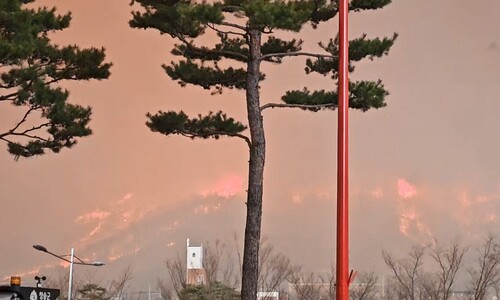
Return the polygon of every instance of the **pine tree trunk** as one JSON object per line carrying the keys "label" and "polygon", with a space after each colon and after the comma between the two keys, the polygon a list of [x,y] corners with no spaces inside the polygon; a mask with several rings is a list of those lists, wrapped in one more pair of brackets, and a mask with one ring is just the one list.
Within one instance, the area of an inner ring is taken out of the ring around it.
{"label": "pine tree trunk", "polygon": [[249,30],[249,37],[250,58],[248,63],[247,76],[246,96],[247,102],[247,110],[251,140],[249,168],[247,204],[247,214],[245,232],[242,283],[241,299],[246,300],[257,300],[258,267],[258,261],[260,240],[262,208],[263,184],[263,176],[265,157],[265,139],[262,115],[260,110],[259,89],[260,68],[261,56],[261,32],[257,30]]}

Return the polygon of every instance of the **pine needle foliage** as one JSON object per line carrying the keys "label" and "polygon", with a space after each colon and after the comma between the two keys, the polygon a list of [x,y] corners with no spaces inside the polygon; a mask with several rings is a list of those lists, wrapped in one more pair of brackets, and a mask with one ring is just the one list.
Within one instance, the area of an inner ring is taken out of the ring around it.
{"label": "pine needle foliage", "polygon": [[235,289],[218,282],[215,282],[207,286],[199,285],[188,285],[180,291],[179,299],[182,300],[235,300],[240,298],[239,293]]}
{"label": "pine needle foliage", "polygon": [[15,159],[44,154],[46,149],[56,153],[65,148],[69,148],[76,144],[76,138],[90,135],[92,131],[88,126],[91,114],[91,108],[68,103],[69,92],[56,85],[64,81],[75,80],[108,79],[111,64],[103,62],[105,58],[104,49],[93,48],[82,49],[74,45],[62,47],[51,43],[48,34],[66,29],[70,26],[71,14],[57,15],[55,8],[27,9],[24,5],[34,1],[28,0],[0,0],[0,104],[11,105],[21,112],[19,120],[6,129],[0,128],[0,141],[7,142],[9,154],[14,155]]}
{"label": "pine needle foliage", "polygon": [[178,113],[170,112],[163,112],[161,111],[155,115],[148,114],[149,121],[147,122],[147,126],[154,132],[158,132],[166,135],[177,134],[192,138],[196,138],[197,137],[206,139],[212,137],[217,139],[222,135],[230,135],[230,133],[236,134],[245,130],[246,126],[228,117],[224,113],[220,111],[216,113],[211,112],[205,116],[199,115],[198,118],[190,118],[182,111]]}
{"label": "pine needle foliage", "polygon": [[[131,5],[140,4],[140,9],[132,13],[130,24],[132,28],[157,30],[161,34],[169,36],[178,43],[173,46],[171,53],[178,58],[163,67],[168,76],[183,86],[191,85],[210,90],[212,94],[222,93],[226,89],[244,90],[247,110],[247,125],[239,122],[220,111],[216,113],[211,112],[205,116],[189,117],[183,112],[170,111],[147,115],[149,129],[165,135],[180,135],[192,138],[219,138],[223,136],[243,138],[249,148],[249,173],[247,195],[247,214],[243,257],[242,300],[256,300],[263,191],[263,176],[266,146],[262,111],[269,108],[297,108],[314,112],[337,107],[337,90],[327,90],[311,91],[306,87],[287,92],[276,102],[261,104],[259,83],[263,80],[269,80],[261,70],[262,63],[281,64],[284,59],[300,56],[307,57],[305,68],[306,74],[329,76],[334,80],[338,79],[339,49],[338,38],[334,37],[325,43],[319,41],[317,53],[302,51],[301,30],[306,26],[317,28],[320,23],[332,20],[338,14],[338,2],[330,0],[215,0],[207,1],[181,0],[133,0]],[[379,58],[387,54],[397,38],[397,34],[382,38],[370,38],[365,33],[349,42],[349,71],[354,73],[357,62]],[[384,107],[388,92],[381,81],[360,80],[350,82],[350,107],[363,111]],[[389,4],[391,0],[351,0],[348,9],[354,12],[379,9]],[[281,38],[286,31],[288,39]],[[295,33],[298,38],[290,38]]]}

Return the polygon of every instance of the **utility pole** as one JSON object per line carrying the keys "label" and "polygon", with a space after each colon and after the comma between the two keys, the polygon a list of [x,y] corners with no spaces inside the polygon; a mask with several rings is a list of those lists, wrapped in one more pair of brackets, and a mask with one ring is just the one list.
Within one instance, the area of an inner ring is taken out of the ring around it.
{"label": "utility pole", "polygon": [[348,116],[349,102],[348,69],[348,0],[339,0],[339,66],[338,70],[339,74],[338,81],[338,114],[337,169],[337,231],[336,264],[337,268],[336,285],[336,300],[349,300],[349,284],[351,279],[349,275],[349,262],[348,213]]}

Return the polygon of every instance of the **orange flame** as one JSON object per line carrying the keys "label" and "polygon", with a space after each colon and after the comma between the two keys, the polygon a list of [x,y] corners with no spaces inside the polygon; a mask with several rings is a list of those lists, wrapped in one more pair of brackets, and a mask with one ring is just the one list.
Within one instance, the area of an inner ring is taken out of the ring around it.
{"label": "orange flame", "polygon": [[401,198],[402,197],[404,199],[409,199],[413,198],[416,194],[417,193],[416,188],[403,178],[399,178],[397,182],[398,188],[398,192]]}
{"label": "orange flame", "polygon": [[244,181],[242,177],[237,175],[233,175],[223,178],[216,183],[213,187],[206,189],[200,193],[204,197],[211,195],[215,195],[224,198],[229,198],[235,196],[238,192],[243,191],[243,183]]}

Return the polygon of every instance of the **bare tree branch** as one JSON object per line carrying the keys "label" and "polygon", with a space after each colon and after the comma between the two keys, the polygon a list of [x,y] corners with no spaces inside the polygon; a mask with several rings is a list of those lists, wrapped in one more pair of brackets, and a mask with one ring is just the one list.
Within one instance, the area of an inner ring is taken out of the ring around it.
{"label": "bare tree branch", "polygon": [[129,264],[122,272],[120,277],[116,280],[111,281],[108,290],[109,295],[111,298],[115,298],[122,299],[122,296],[127,285],[132,279],[132,268]]}
{"label": "bare tree branch", "polygon": [[181,291],[186,285],[186,269],[183,262],[179,255],[177,255],[176,259],[165,261],[166,265],[169,276],[170,281],[172,285],[172,289],[175,293],[175,296],[178,297]]}
{"label": "bare tree branch", "polygon": [[417,299],[416,291],[417,285],[417,279],[420,273],[420,269],[423,263],[424,248],[420,246],[413,246],[409,254],[409,258],[402,260],[397,260],[389,253],[385,251],[382,252],[383,257],[386,264],[391,270],[395,277],[398,282],[401,289],[401,294],[410,299],[413,300]]}
{"label": "bare tree branch", "polygon": [[436,246],[431,250],[430,255],[439,266],[439,271],[437,275],[438,279],[438,285],[437,290],[435,293],[437,298],[445,300],[449,298],[451,292],[451,288],[455,280],[456,275],[461,267],[464,254],[468,251],[468,247],[463,247],[457,242],[453,243],[450,247],[446,248],[439,246],[436,241]]}
{"label": "bare tree branch", "polygon": [[318,276],[313,272],[305,274],[298,269],[292,276],[291,281],[293,287],[294,287],[298,300],[314,300],[321,299],[321,292],[324,286],[324,284],[318,280]]}
{"label": "bare tree branch", "polygon": [[211,284],[217,281],[218,277],[218,273],[221,260],[224,251],[225,245],[221,243],[218,239],[215,242],[215,247],[211,247],[209,242],[206,243],[204,249],[203,247],[204,253],[204,261],[203,266],[205,270],[206,274],[207,284]]}
{"label": "bare tree branch", "polygon": [[376,285],[378,278],[373,271],[368,273],[364,272],[360,274],[357,278],[357,283],[352,285],[352,287],[350,291],[350,295],[351,299],[355,300],[374,299],[377,292],[376,289]]}
{"label": "bare tree branch", "polygon": [[242,262],[243,264],[242,258],[242,254],[239,245],[239,240],[236,232],[234,232],[233,239],[235,248],[237,255],[239,271],[239,275],[238,278],[242,278]]}
{"label": "bare tree branch", "polygon": [[469,269],[469,273],[470,277],[469,286],[473,295],[473,300],[484,300],[489,289],[500,283],[500,244],[497,238],[490,234],[485,240],[481,248],[477,250],[477,254],[476,267]]}
{"label": "bare tree branch", "polygon": [[203,249],[204,253],[203,258],[203,266],[205,270],[207,284],[211,285],[217,283],[222,283],[222,284],[233,288],[237,287],[240,278],[234,274],[235,263],[232,256],[227,249],[226,244],[217,239],[213,245],[209,242],[205,243]]}

